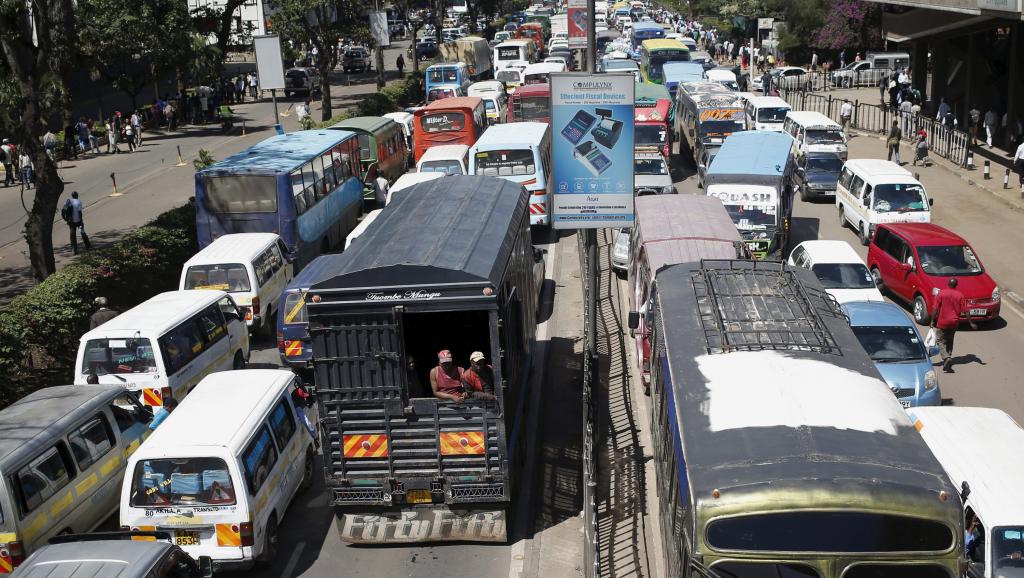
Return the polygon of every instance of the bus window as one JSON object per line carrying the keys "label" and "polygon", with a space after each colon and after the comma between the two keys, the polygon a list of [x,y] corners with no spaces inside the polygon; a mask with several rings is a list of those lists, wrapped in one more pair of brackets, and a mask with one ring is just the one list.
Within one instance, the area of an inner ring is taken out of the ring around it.
{"label": "bus window", "polygon": [[206,208],[215,213],[277,212],[277,192],[276,179],[272,176],[238,175],[228,176],[208,176],[204,178]]}

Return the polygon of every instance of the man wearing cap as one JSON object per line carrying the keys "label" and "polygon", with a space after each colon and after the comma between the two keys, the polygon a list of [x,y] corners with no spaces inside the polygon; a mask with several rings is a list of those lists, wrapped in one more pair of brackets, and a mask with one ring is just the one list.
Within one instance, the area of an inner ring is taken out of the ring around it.
{"label": "man wearing cap", "polygon": [[470,356],[471,367],[464,371],[462,375],[462,382],[464,385],[467,396],[473,399],[479,399],[494,400],[494,382],[493,369],[491,365],[485,363],[485,357],[483,353],[479,351],[474,351]]}
{"label": "man wearing cap", "polygon": [[452,353],[448,350],[443,350],[438,353],[439,365],[430,370],[430,382],[434,397],[453,401],[460,404],[465,397],[462,382],[463,369],[452,364]]}

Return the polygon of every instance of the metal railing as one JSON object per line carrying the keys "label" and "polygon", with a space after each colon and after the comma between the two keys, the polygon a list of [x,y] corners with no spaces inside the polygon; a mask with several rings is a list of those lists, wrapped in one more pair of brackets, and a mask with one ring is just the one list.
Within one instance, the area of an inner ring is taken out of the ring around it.
{"label": "metal railing", "polygon": [[[597,333],[589,326],[597,321],[589,315],[584,315],[584,335],[582,381],[582,398],[583,424],[582,457],[583,469],[582,474],[583,500],[584,577],[589,578],[597,578],[601,575],[598,545],[597,518],[597,502],[595,491],[597,486],[596,469],[596,445],[597,417],[596,404],[593,392],[598,373],[598,362],[595,345],[586,341]],[[585,230],[579,230],[577,235],[580,261],[583,298],[585,306],[592,299],[596,299],[597,280],[588,279],[589,271],[596,270],[588,267],[590,256],[584,242]]]}
{"label": "metal railing", "polygon": [[[945,158],[960,166],[966,165],[967,152],[971,143],[970,135],[964,131],[939,122],[934,118],[918,114],[903,113],[877,104],[862,103],[857,100],[852,100],[853,112],[850,122],[851,127],[858,130],[883,135],[888,132],[893,120],[899,121],[904,141],[914,142],[918,131],[922,129],[926,130],[929,153]],[[793,90],[781,89],[780,96],[787,101],[794,110],[817,111],[842,125],[841,112],[843,99],[801,90]]]}

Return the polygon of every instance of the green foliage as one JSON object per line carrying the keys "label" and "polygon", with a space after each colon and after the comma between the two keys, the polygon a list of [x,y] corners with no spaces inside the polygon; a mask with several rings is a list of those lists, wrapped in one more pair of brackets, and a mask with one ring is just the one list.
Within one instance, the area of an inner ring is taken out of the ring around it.
{"label": "green foliage", "polygon": [[131,232],[112,246],[90,252],[59,270],[37,286],[17,297],[0,311],[0,408],[41,387],[69,383],[80,336],[88,329],[89,318],[94,311],[93,300],[104,295],[115,309],[128,309],[160,292],[175,289],[182,265],[197,251],[194,202],[185,205],[162,214],[148,224]]}
{"label": "green foliage", "polygon": [[198,152],[198,157],[193,160],[193,166],[197,172],[207,168],[215,163],[216,161],[210,152],[205,149],[200,149]]}

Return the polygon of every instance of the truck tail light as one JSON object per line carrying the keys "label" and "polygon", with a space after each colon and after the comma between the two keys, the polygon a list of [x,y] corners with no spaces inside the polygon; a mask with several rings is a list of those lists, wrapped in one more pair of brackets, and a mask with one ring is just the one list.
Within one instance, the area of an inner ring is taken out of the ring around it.
{"label": "truck tail light", "polygon": [[282,332],[277,332],[277,346],[281,354],[285,354],[285,342],[284,337]]}
{"label": "truck tail light", "polygon": [[254,537],[252,523],[250,522],[244,522],[239,525],[239,532],[241,539],[241,546],[245,547],[248,546],[250,547],[254,545]]}

